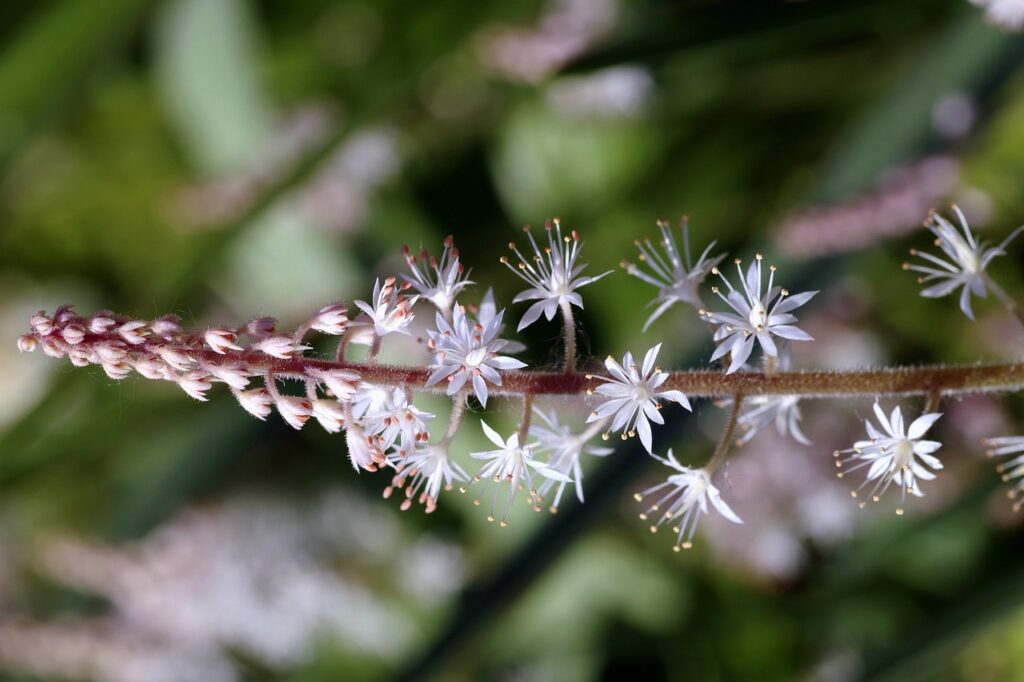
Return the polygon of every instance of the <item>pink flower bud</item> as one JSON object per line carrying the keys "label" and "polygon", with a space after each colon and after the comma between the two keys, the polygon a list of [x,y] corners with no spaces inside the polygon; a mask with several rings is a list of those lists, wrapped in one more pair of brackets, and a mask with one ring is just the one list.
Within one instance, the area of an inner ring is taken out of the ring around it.
{"label": "pink flower bud", "polygon": [[182,333],[183,331],[180,325],[180,318],[175,315],[166,315],[157,319],[150,323],[150,328],[156,336],[166,339],[170,339]]}
{"label": "pink flower bud", "polygon": [[287,423],[295,429],[301,429],[308,420],[312,414],[313,406],[311,401],[307,399],[289,396],[281,396],[276,403],[278,411]]}
{"label": "pink flower bud", "polygon": [[211,388],[211,384],[207,375],[200,373],[190,373],[190,374],[176,377],[176,380],[180,387],[190,396],[200,401],[207,401],[208,399],[204,394]]}
{"label": "pink flower bud", "polygon": [[209,328],[204,335],[204,339],[207,345],[215,352],[219,354],[225,354],[228,350],[241,351],[243,348],[235,343],[237,338],[236,334],[229,330],[224,328]]}
{"label": "pink flower bud", "polygon": [[265,354],[282,359],[288,359],[309,348],[306,346],[297,344],[292,337],[284,336],[270,336],[254,343],[251,347]]}
{"label": "pink flower bud", "polygon": [[326,386],[329,391],[340,401],[348,402],[355,392],[361,377],[354,372],[343,370],[323,370],[311,368],[307,370],[309,375],[317,379]]}
{"label": "pink flower bud", "polygon": [[30,324],[34,332],[41,336],[48,336],[53,332],[54,326],[52,321],[45,313],[45,311],[40,311],[30,318]]}
{"label": "pink flower bud", "polygon": [[332,304],[321,309],[315,318],[311,326],[315,330],[328,335],[340,335],[344,333],[348,323],[347,308],[342,304]]}
{"label": "pink flower bud", "polygon": [[66,342],[71,345],[76,345],[80,343],[85,339],[86,331],[84,327],[76,323],[72,323],[65,327],[61,331],[61,335]]}
{"label": "pink flower bud", "polygon": [[267,416],[271,413],[273,401],[268,391],[264,388],[259,388],[246,391],[232,391],[241,406],[248,412],[260,420],[265,420]]}
{"label": "pink flower bud", "polygon": [[118,333],[124,340],[133,345],[138,345],[144,343],[146,334],[145,330],[147,323],[143,321],[134,320],[122,324],[118,329]]}
{"label": "pink flower bud", "polygon": [[113,314],[111,311],[100,311],[95,314],[89,319],[88,326],[89,331],[94,334],[104,334],[110,330],[117,322],[112,318]]}
{"label": "pink flower bud", "polygon": [[246,332],[251,338],[260,339],[272,335],[276,332],[276,322],[275,318],[266,317],[254,319],[246,325]]}
{"label": "pink flower bud", "polygon": [[38,339],[32,334],[21,335],[17,340],[17,347],[19,351],[23,353],[28,352],[33,352],[36,348],[38,344]]}

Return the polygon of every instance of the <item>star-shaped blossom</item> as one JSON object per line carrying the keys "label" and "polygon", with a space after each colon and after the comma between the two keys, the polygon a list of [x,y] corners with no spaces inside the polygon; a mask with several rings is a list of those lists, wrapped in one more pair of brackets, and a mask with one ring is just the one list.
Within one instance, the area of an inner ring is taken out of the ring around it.
{"label": "star-shaped blossom", "polygon": [[430,255],[424,248],[417,257],[407,246],[403,247],[403,253],[412,275],[402,275],[403,279],[417,291],[420,297],[429,301],[446,316],[450,314],[451,308],[461,291],[472,283],[459,260],[459,251],[454,245],[454,239],[450,234],[444,241],[444,249],[440,259]]}
{"label": "star-shaped blossom", "polygon": [[578,233],[574,229],[569,235],[563,236],[559,219],[545,223],[548,245],[541,249],[528,227],[524,228],[534,255],[528,258],[513,243],[508,244],[520,262],[514,266],[505,256],[500,261],[529,284],[530,288],[520,293],[513,299],[514,303],[535,300],[523,316],[518,326],[519,332],[536,321],[543,312],[547,320],[552,320],[559,307],[573,305],[583,309],[582,297],[575,290],[601,279],[612,271],[595,276],[580,276],[587,264],[577,262],[581,247]]}
{"label": "star-shaped blossom", "polygon": [[800,425],[802,415],[799,405],[801,396],[793,395],[782,395],[778,396],[752,396],[744,400],[744,410],[738,419],[738,426],[746,432],[738,441],[742,444],[749,442],[760,430],[773,423],[778,434],[784,438],[788,435],[801,444],[809,446],[813,444],[802,431]]}
{"label": "star-shaped blossom", "polygon": [[717,326],[713,339],[719,344],[711,357],[712,362],[730,353],[731,361],[725,373],[733,373],[742,367],[752,352],[756,341],[766,355],[778,357],[779,351],[773,337],[790,340],[807,341],[814,340],[811,336],[791,323],[798,321],[790,312],[807,303],[818,291],[813,291],[792,295],[785,289],[774,285],[775,265],[770,265],[766,290],[763,279],[763,256],[759,253],[744,275],[739,258],[735,262],[740,277],[741,289],[736,289],[716,266],[711,273],[718,275],[728,288],[728,294],[723,294],[717,286],[711,289],[735,312],[700,311],[701,318]]}
{"label": "star-shaped blossom", "polygon": [[556,411],[545,411],[535,407],[533,414],[541,420],[534,420],[530,427],[529,434],[537,440],[537,455],[548,454],[547,466],[569,477],[571,481],[560,481],[549,478],[543,481],[539,490],[541,497],[545,497],[553,488],[557,488],[554,499],[549,506],[549,510],[554,514],[557,510],[566,487],[571,483],[575,485],[576,493],[580,503],[584,503],[583,480],[583,471],[580,459],[584,453],[593,456],[604,457],[613,452],[612,448],[589,445],[589,441],[598,434],[603,427],[604,421],[599,421],[581,433],[575,433],[568,425],[561,423]]}
{"label": "star-shaped blossom", "polygon": [[945,297],[960,288],[959,304],[962,311],[969,319],[975,319],[970,300],[972,294],[982,298],[987,297],[987,286],[995,289],[998,285],[987,275],[986,269],[994,258],[1006,254],[1005,248],[1024,228],[1020,227],[996,247],[990,246],[988,242],[978,241],[972,232],[961,210],[954,204],[953,209],[960,224],[962,234],[943,216],[933,211],[925,225],[936,236],[935,243],[946,258],[913,249],[911,255],[923,259],[926,263],[903,263],[903,269],[923,273],[917,278],[920,284],[932,283],[920,292],[922,296],[930,298]]}
{"label": "star-shaped blossom", "polygon": [[611,355],[605,359],[605,366],[611,376],[586,375],[590,378],[604,382],[593,390],[602,400],[588,418],[588,422],[606,418],[611,418],[610,432],[622,431],[622,437],[638,435],[647,452],[652,453],[652,436],[650,422],[665,424],[660,412],[662,400],[674,401],[687,409],[691,409],[688,399],[680,390],[658,390],[670,376],[654,364],[661,346],[660,342],[646,353],[642,366],[638,368],[630,351],[625,352],[621,366]]}
{"label": "star-shaped blossom", "polygon": [[648,488],[633,497],[639,502],[658,493],[657,499],[639,516],[643,521],[657,517],[656,522],[650,528],[655,533],[661,525],[673,522],[672,530],[676,535],[676,542],[673,547],[674,552],[690,548],[701,516],[710,513],[709,501],[716,511],[729,521],[739,524],[744,523],[721,497],[719,489],[711,483],[711,475],[706,469],[683,466],[676,460],[670,448],[665,459],[654,455],[655,459],[674,470],[664,482]]}
{"label": "star-shaped blossom", "polygon": [[450,458],[447,444],[439,442],[410,452],[407,456],[394,463],[396,472],[389,487],[384,490],[384,498],[390,497],[394,489],[404,489],[405,497],[399,508],[404,511],[411,507],[414,499],[423,505],[427,514],[433,512],[441,492],[451,490],[455,481],[469,481],[469,476],[460,465]]}
{"label": "star-shaped blossom", "polygon": [[[1009,482],[1015,479],[1019,480],[1008,490],[1007,495],[1012,499],[1016,499],[1024,488],[1024,454],[1019,454],[1024,452],[1024,436],[1005,436],[986,439],[982,442],[988,447],[987,455],[991,457],[999,457],[1009,455],[1017,455],[999,464],[996,468],[1004,482]],[[1024,498],[1014,502],[1013,507],[1014,511],[1019,511],[1024,504]]]}
{"label": "star-shaped blossom", "polygon": [[372,303],[358,300],[353,303],[366,315],[373,327],[377,337],[381,338],[391,333],[409,334],[408,328],[414,318],[412,307],[416,299],[404,296],[397,285],[394,277],[387,277],[382,284],[379,278],[375,280],[372,299]]}
{"label": "star-shaped blossom", "polygon": [[[860,490],[873,482],[869,497],[876,503],[894,482],[901,489],[901,500],[896,514],[902,514],[906,493],[922,498],[923,494],[917,480],[931,480],[935,478],[935,471],[943,468],[941,461],[932,454],[942,446],[940,442],[922,439],[928,430],[941,417],[941,413],[926,413],[915,419],[907,429],[900,407],[896,406],[888,417],[876,400],[872,409],[878,422],[878,428],[869,419],[864,422],[869,439],[855,442],[852,448],[835,452],[836,466],[842,470],[836,475],[841,478],[846,474],[867,467],[868,471],[864,482],[851,494],[856,498]],[[860,507],[866,506],[866,501],[860,501]]]}
{"label": "star-shaped blossom", "polygon": [[[536,459],[536,443],[521,444],[519,433],[514,433],[505,440],[485,422],[481,421],[481,425],[486,436],[497,448],[493,450],[471,453],[470,457],[486,462],[474,478],[474,482],[488,480],[495,484],[488,521],[495,521],[495,505],[500,484],[508,482],[509,488],[500,522],[501,527],[507,526],[507,515],[521,486],[527,490],[527,500],[535,511],[540,511],[541,496],[534,484],[534,474],[538,474],[542,477],[558,481],[572,482],[569,477],[551,468],[546,464]],[[473,502],[476,506],[481,504],[481,498],[475,498]]]}
{"label": "star-shaped blossom", "polygon": [[455,304],[451,324],[438,312],[436,318],[437,330],[428,330],[428,346],[433,353],[435,361],[426,385],[432,386],[444,380],[448,380],[447,395],[455,395],[470,381],[475,395],[482,405],[486,406],[489,392],[488,385],[500,386],[502,381],[500,372],[525,367],[526,363],[500,354],[508,342],[498,337],[504,311],[499,312],[485,325],[468,317],[464,308]]}
{"label": "star-shaped blossom", "polygon": [[635,243],[640,252],[639,260],[649,268],[650,272],[631,262],[624,261],[620,264],[631,275],[658,288],[658,295],[648,304],[658,306],[644,324],[643,331],[647,331],[651,324],[676,303],[688,304],[698,309],[704,306],[699,293],[699,287],[713,269],[726,255],[709,256],[716,242],[711,242],[705,249],[695,264],[692,260],[689,237],[688,221],[684,218],[680,229],[684,250],[681,254],[668,222],[658,221],[658,227],[662,236],[660,242],[664,255],[647,239]]}

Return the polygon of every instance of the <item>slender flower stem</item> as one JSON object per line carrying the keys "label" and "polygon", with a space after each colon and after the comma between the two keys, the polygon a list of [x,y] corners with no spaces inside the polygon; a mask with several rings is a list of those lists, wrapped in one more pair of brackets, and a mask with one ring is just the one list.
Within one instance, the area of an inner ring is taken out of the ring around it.
{"label": "slender flower stem", "polygon": [[986,274],[984,276],[986,285],[990,288],[1007,310],[1015,319],[1024,330],[1024,313],[1019,306],[997,282]]}
{"label": "slender flower stem", "polygon": [[567,374],[575,373],[576,369],[576,327],[571,304],[563,298],[560,302],[560,309],[564,327],[563,327],[565,347],[565,362],[564,367]]}
{"label": "slender flower stem", "polygon": [[449,445],[452,441],[457,433],[465,410],[466,399],[467,395],[466,391],[460,391],[457,395],[452,397],[452,410],[449,419],[448,427],[445,435],[441,442],[442,445]]}
{"label": "slender flower stem", "polygon": [[743,395],[738,393],[734,396],[726,426],[715,450],[713,454],[705,468],[709,475],[713,474],[721,464],[732,445],[740,414],[744,397]]}
{"label": "slender flower stem", "polygon": [[942,393],[941,389],[935,389],[929,394],[923,413],[927,414],[936,412],[940,405],[942,397]]}
{"label": "slender flower stem", "polygon": [[525,445],[532,419],[533,403],[533,394],[528,393],[523,396],[523,414],[519,429],[519,446]]}
{"label": "slender flower stem", "polygon": [[379,334],[374,334],[369,354],[368,361],[370,365],[376,365],[382,346],[382,338]]}

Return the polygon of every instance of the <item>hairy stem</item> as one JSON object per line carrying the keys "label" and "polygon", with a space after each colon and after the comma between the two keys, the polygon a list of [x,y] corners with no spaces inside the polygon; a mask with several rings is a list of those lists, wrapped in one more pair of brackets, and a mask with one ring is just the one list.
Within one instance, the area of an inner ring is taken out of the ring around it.
{"label": "hairy stem", "polygon": [[532,421],[533,401],[533,396],[530,392],[523,396],[523,414],[518,433],[519,435],[519,445],[524,446],[529,434],[529,429]]}
{"label": "hairy stem", "polygon": [[576,329],[573,311],[570,302],[563,298],[560,301],[560,308],[564,326],[563,331],[565,346],[565,372],[570,374],[576,372]]}
{"label": "hairy stem", "polygon": [[733,399],[728,419],[724,430],[716,448],[713,454],[705,468],[709,475],[713,474],[721,464],[732,445],[740,414],[744,397],[742,394],[736,394]]}
{"label": "hairy stem", "polygon": [[1008,311],[1020,325],[1024,330],[1024,313],[1018,305],[1000,285],[985,273],[984,278],[985,282]]}

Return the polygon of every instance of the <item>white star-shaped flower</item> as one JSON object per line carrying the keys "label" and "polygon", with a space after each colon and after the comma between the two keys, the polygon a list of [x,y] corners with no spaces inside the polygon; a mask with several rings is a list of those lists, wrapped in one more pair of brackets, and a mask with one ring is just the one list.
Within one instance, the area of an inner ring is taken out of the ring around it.
{"label": "white star-shaped flower", "polygon": [[[495,504],[498,493],[498,485],[504,482],[509,482],[509,489],[500,523],[502,527],[507,526],[507,516],[513,502],[521,486],[528,491],[527,499],[534,511],[540,511],[541,496],[534,484],[533,474],[557,481],[572,482],[570,478],[535,459],[536,443],[520,444],[519,434],[515,433],[505,440],[485,422],[480,422],[486,437],[498,448],[493,450],[471,453],[471,458],[486,461],[473,481],[489,480],[495,484],[490,513],[487,517],[489,521],[495,521]],[[481,505],[480,497],[473,500],[475,505]]]}
{"label": "white star-shaped flower", "polygon": [[631,275],[658,288],[658,295],[649,305],[658,305],[644,324],[643,331],[647,331],[651,324],[676,303],[684,303],[700,309],[703,305],[699,292],[699,288],[713,268],[724,258],[725,254],[709,257],[716,242],[710,243],[694,264],[692,260],[689,240],[688,223],[685,217],[680,228],[684,250],[681,254],[668,223],[661,221],[657,224],[663,238],[660,242],[664,255],[647,239],[635,242],[640,252],[639,260],[648,266],[650,273],[630,262],[624,261],[620,264]]}
{"label": "white star-shaped flower", "polygon": [[657,500],[639,515],[642,520],[647,520],[657,515],[657,520],[650,530],[655,533],[662,524],[673,522],[672,530],[676,535],[675,551],[690,548],[700,517],[709,513],[709,503],[727,520],[739,524],[744,523],[723,500],[717,487],[712,484],[711,475],[707,470],[683,466],[675,458],[670,448],[665,459],[654,454],[654,458],[677,472],[669,475],[666,481],[633,495],[638,502],[658,493]]}
{"label": "white star-shaped flower", "polygon": [[722,294],[718,287],[712,287],[712,291],[731,307],[734,313],[700,310],[701,317],[712,324],[719,325],[714,334],[714,340],[719,343],[710,360],[714,361],[727,354],[731,354],[731,362],[725,373],[733,373],[742,367],[752,352],[756,341],[766,355],[778,357],[779,351],[772,336],[790,340],[809,341],[814,339],[792,323],[797,321],[791,312],[806,303],[818,292],[814,291],[792,295],[785,289],[774,285],[775,265],[769,266],[767,289],[763,289],[763,256],[759,253],[744,275],[739,258],[735,262],[740,277],[741,289],[735,289],[727,278],[715,266],[712,270],[713,274],[719,275],[728,288],[728,295]]}
{"label": "white star-shaped flower", "polygon": [[534,420],[530,427],[529,433],[537,442],[537,455],[549,454],[547,466],[569,477],[572,481],[558,481],[549,478],[542,482],[539,492],[542,497],[546,497],[553,488],[557,487],[554,499],[549,506],[551,513],[556,512],[566,487],[571,483],[575,485],[576,493],[580,503],[584,503],[583,480],[583,469],[580,461],[583,454],[594,456],[603,457],[613,452],[613,448],[592,446],[587,443],[596,435],[601,427],[600,423],[581,433],[574,433],[569,426],[560,422],[557,412],[553,411],[548,412],[535,407],[533,415],[540,418],[541,424]]}
{"label": "white star-shaped flower", "polygon": [[646,450],[652,453],[652,437],[650,421],[664,425],[664,420],[660,413],[661,400],[675,401],[687,409],[691,409],[688,398],[678,390],[658,390],[670,376],[654,364],[661,346],[660,342],[647,352],[642,366],[638,368],[630,352],[626,351],[621,365],[610,356],[605,361],[605,365],[611,376],[589,375],[587,377],[604,382],[592,391],[602,397],[602,401],[586,420],[590,422],[605,418],[611,418],[610,432],[623,430],[623,437],[638,435]]}
{"label": "white star-shaped flower", "polygon": [[459,465],[450,459],[447,444],[432,444],[413,451],[395,463],[396,471],[391,484],[384,492],[384,498],[390,497],[394,489],[405,489],[405,497],[400,506],[403,511],[411,507],[414,499],[424,505],[426,514],[433,512],[441,492],[451,490],[455,481],[469,481],[469,476]]}
{"label": "white star-shaped flower", "polygon": [[459,251],[454,245],[454,238],[449,235],[444,241],[444,249],[440,259],[430,255],[424,248],[419,255],[413,254],[407,246],[403,247],[403,254],[413,276],[402,275],[403,279],[417,291],[420,297],[429,301],[440,311],[447,316],[461,291],[466,287],[474,283],[467,279],[468,275],[459,260]]}
{"label": "white star-shaped flower", "polygon": [[549,245],[541,249],[528,227],[524,228],[533,251],[532,257],[528,258],[521,253],[513,242],[508,245],[520,261],[515,267],[505,256],[500,261],[529,284],[530,288],[520,293],[513,299],[514,303],[536,300],[526,311],[517,327],[520,331],[536,321],[543,312],[547,320],[552,320],[560,305],[573,305],[583,309],[582,297],[575,290],[601,279],[612,271],[595,276],[580,276],[587,264],[577,264],[581,246],[578,233],[574,230],[568,235],[563,237],[559,220],[555,219],[544,224]]}
{"label": "white star-shaped flower", "polygon": [[960,288],[960,309],[970,319],[974,319],[971,303],[971,294],[983,298],[987,296],[987,285],[993,288],[997,286],[984,271],[994,258],[1006,254],[1005,248],[1024,228],[1020,227],[996,247],[991,247],[988,242],[979,242],[971,231],[965,217],[955,204],[953,208],[961,227],[962,235],[945,217],[933,212],[925,226],[936,236],[935,243],[941,250],[946,258],[912,249],[911,255],[923,259],[928,264],[904,263],[903,269],[923,273],[917,280],[922,284],[934,282],[920,292],[923,297],[940,298],[948,295]]}
{"label": "white star-shaped flower", "polygon": [[[906,429],[900,407],[895,407],[888,418],[876,400],[873,409],[879,425],[877,429],[870,420],[864,420],[869,439],[855,442],[852,448],[835,452],[837,466],[842,470],[836,475],[841,478],[847,474],[867,466],[868,470],[864,483],[851,494],[858,498],[858,491],[874,481],[869,496],[876,503],[894,482],[901,490],[901,500],[896,514],[902,514],[906,493],[922,498],[923,494],[918,485],[918,479],[931,480],[935,478],[934,470],[943,469],[941,461],[932,454],[942,446],[940,442],[922,439],[930,428],[940,417],[942,413],[926,413],[917,418]],[[866,506],[866,501],[860,501],[860,507]]]}
{"label": "white star-shaped flower", "polygon": [[434,354],[435,360],[433,370],[426,383],[427,387],[448,380],[447,395],[455,395],[470,381],[474,392],[481,405],[486,406],[488,395],[488,385],[502,385],[501,371],[526,367],[524,362],[498,354],[508,343],[497,336],[502,324],[504,310],[494,316],[486,325],[472,320],[467,316],[464,308],[455,304],[452,322],[448,322],[439,312],[436,316],[437,331],[428,330],[428,346]]}
{"label": "white star-shaped flower", "polygon": [[358,300],[353,303],[365,314],[373,326],[376,336],[381,338],[391,333],[409,334],[408,328],[414,317],[411,309],[417,297],[409,298],[404,296],[396,285],[395,277],[389,277],[384,280],[383,287],[379,278],[375,280],[372,299],[372,304],[364,301]]}
{"label": "white star-shaped flower", "polygon": [[[1024,454],[1017,453],[1024,453],[1024,436],[1005,436],[996,438],[984,439],[984,443],[988,448],[987,455],[991,457],[998,457],[1013,454],[1018,455],[1000,464],[996,468],[1004,482],[1009,482],[1014,479],[1019,479],[1008,492],[1008,496],[1015,500],[1024,488]],[[1014,501],[1013,510],[1018,512],[1024,503],[1024,499]]]}
{"label": "white star-shaped flower", "polygon": [[799,405],[801,396],[793,395],[782,395],[778,396],[752,396],[744,400],[744,410],[738,419],[738,424],[746,433],[738,440],[742,444],[749,442],[760,430],[773,423],[779,435],[784,437],[788,435],[801,444],[809,446],[813,444],[802,431],[800,425],[802,415]]}

